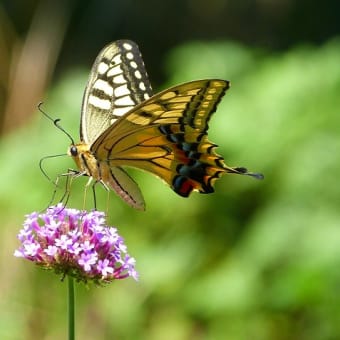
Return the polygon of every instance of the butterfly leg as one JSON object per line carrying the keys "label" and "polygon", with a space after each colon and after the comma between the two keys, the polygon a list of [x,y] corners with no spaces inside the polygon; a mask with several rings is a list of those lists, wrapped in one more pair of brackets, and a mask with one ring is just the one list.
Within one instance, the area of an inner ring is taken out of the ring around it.
{"label": "butterfly leg", "polygon": [[[96,186],[99,181],[97,180],[93,181],[93,177],[89,177],[89,179],[85,186],[84,193],[83,209],[85,209],[86,201],[87,191],[89,186],[91,185],[92,189],[94,205],[94,209],[97,210],[97,206],[96,191]],[[107,186],[104,185],[104,183],[102,183],[105,189],[108,190]]]}
{"label": "butterfly leg", "polygon": [[52,183],[54,184],[54,188],[51,199],[50,200],[47,206],[48,207],[52,205],[55,199],[57,192],[58,188],[60,188],[59,184],[60,178],[67,176],[65,177],[67,177],[66,181],[65,190],[60,200],[58,201],[62,203],[65,199],[66,196],[66,200],[64,204],[65,206],[67,203],[69,198],[71,183],[73,178],[79,175],[78,171],[72,169],[68,169],[68,172],[63,174],[59,174],[56,178]]}
{"label": "butterfly leg", "polygon": [[69,200],[71,190],[71,186],[74,178],[84,175],[84,174],[79,172],[79,171],[72,169],[68,169],[68,172],[60,175],[57,177],[66,176],[66,180],[65,189],[64,193],[60,201],[61,202],[63,202],[65,199],[64,206],[66,206]]}
{"label": "butterfly leg", "polygon": [[[89,177],[89,178],[85,186],[84,190],[83,205],[83,209],[85,209],[86,203],[87,190],[90,185],[91,185],[93,178],[94,177]],[[92,185],[92,187],[94,186],[96,182],[95,181]],[[96,209],[96,202],[94,203],[95,207],[95,211]]]}
{"label": "butterfly leg", "polygon": [[[108,216],[109,206],[110,189],[103,180],[101,180],[99,181],[100,183],[103,187],[107,193],[106,210],[106,216]],[[94,200],[96,200],[95,191],[95,185],[99,182],[97,181],[98,182],[94,183],[93,188]]]}
{"label": "butterfly leg", "polygon": [[107,195],[106,210],[106,216],[108,216],[109,206],[110,191],[111,190],[107,190]]}
{"label": "butterfly leg", "polygon": [[[102,181],[94,181],[92,184],[93,199],[94,203],[94,209],[97,210],[97,206],[96,189],[96,185],[100,182],[103,186],[105,190],[106,190],[108,194],[107,205],[107,212],[108,210],[109,195],[110,191],[106,184]],[[88,187],[92,181],[89,180],[87,184]]]}

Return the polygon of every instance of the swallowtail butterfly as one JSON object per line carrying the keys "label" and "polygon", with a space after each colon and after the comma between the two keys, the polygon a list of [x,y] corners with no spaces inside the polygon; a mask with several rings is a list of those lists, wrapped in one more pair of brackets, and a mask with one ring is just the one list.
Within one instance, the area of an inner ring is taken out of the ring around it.
{"label": "swallowtail butterfly", "polygon": [[80,175],[86,175],[101,183],[108,189],[114,190],[123,200],[136,209],[144,210],[145,206],[142,194],[137,184],[125,171],[122,167],[132,167],[144,170],[157,176],[163,180],[180,196],[187,197],[193,191],[204,193],[213,193],[213,183],[223,174],[232,173],[252,176],[262,178],[261,174],[251,173],[241,167],[230,167],[225,164],[222,157],[215,153],[216,145],[210,142],[207,137],[208,123],[222,97],[230,85],[228,81],[216,79],[197,80],[172,87],[156,94],[153,93],[138,46],[134,42],[127,40],[119,40],[108,45],[99,54],[93,66],[83,98],[80,128],[80,143],[71,145],[67,153],[76,161]]}

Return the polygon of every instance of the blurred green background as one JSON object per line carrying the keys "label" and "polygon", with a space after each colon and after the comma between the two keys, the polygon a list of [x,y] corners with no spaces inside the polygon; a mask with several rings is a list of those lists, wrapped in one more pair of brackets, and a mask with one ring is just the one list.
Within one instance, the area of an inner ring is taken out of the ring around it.
{"label": "blurred green background", "polygon": [[[110,223],[118,227],[128,246],[130,254],[136,258],[141,281],[126,280],[101,288],[77,286],[77,339],[149,339],[153,340],[212,339],[310,339],[315,340],[340,339],[340,157],[340,2],[308,0],[237,0],[113,1],[8,1],[0,2],[0,125],[1,129],[0,158],[0,212],[2,217],[0,257],[2,277],[0,289],[0,339],[66,339],[66,285],[58,277],[12,255],[18,244],[16,236],[27,213],[46,208],[54,188],[39,171],[38,162],[43,156],[64,153],[70,141],[36,110],[38,102],[44,101],[44,110],[61,119],[62,124],[77,140],[82,96],[91,65],[100,49],[111,41],[124,38],[135,40],[139,44],[155,91],[185,81],[209,77],[229,79],[233,84],[210,123],[209,138],[219,145],[218,151],[230,166],[243,166],[265,174],[264,182],[237,176],[225,176],[216,183],[216,192],[212,195],[193,194],[189,199],[180,198],[153,175],[132,171],[143,192],[147,205],[146,213],[134,211],[112,193],[110,197]],[[67,157],[46,161],[46,170],[52,178],[75,165]],[[82,208],[84,177],[74,184],[69,206]],[[106,209],[106,193],[98,189],[99,208]]]}

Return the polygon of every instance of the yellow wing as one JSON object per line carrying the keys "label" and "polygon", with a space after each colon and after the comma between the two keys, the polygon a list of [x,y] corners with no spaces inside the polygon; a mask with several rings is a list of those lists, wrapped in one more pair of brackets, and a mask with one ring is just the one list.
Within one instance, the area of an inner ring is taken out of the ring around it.
{"label": "yellow wing", "polygon": [[145,170],[163,179],[177,194],[186,197],[194,190],[203,193],[210,193],[214,191],[213,184],[222,174],[229,173],[245,174],[260,178],[261,175],[247,172],[246,168],[232,168],[225,165],[222,157],[216,154],[214,150],[216,146],[207,139],[208,122],[217,105],[229,87],[229,82],[222,80],[198,80],[172,87],[153,96],[149,99],[136,106],[118,120],[98,137],[90,147],[91,151],[98,162],[104,162],[112,169],[123,166],[133,167]]}

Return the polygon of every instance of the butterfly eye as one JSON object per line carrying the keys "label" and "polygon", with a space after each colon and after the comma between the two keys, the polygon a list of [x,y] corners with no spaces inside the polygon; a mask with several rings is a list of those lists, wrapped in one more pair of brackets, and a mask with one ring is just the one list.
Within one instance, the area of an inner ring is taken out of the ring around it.
{"label": "butterfly eye", "polygon": [[73,157],[76,157],[78,154],[78,150],[76,146],[71,146],[70,148],[70,152]]}

